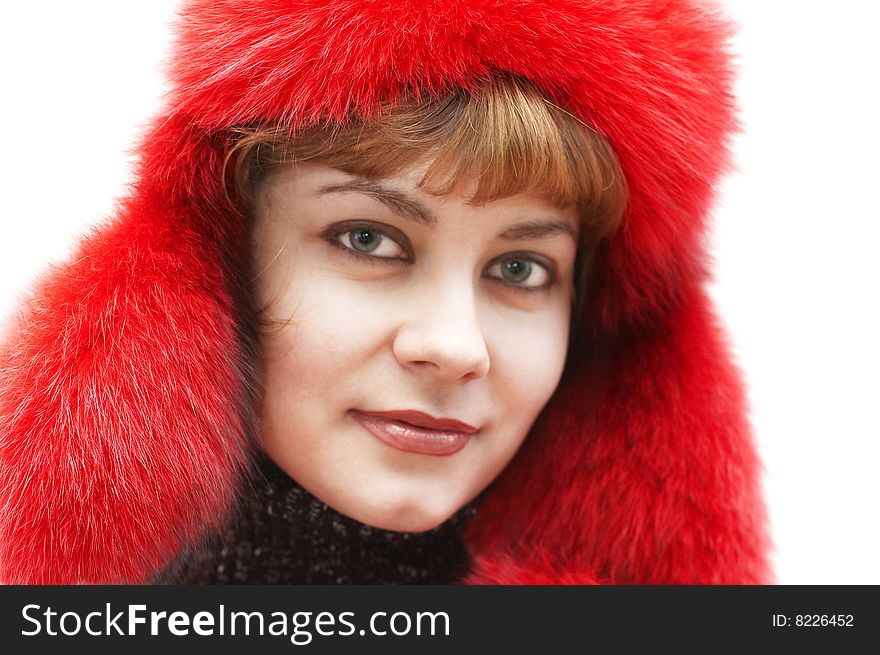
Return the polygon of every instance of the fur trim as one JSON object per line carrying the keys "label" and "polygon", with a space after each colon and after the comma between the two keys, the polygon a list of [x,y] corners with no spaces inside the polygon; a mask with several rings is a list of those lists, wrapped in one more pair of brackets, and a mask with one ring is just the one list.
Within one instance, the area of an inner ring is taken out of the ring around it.
{"label": "fur trim", "polygon": [[[498,479],[469,530],[473,553],[490,558],[493,552],[504,558],[512,543],[519,545],[521,559],[541,554],[535,565],[547,576],[574,577],[585,585],[597,578],[620,584],[750,584],[766,582],[769,576],[765,561],[764,508],[754,487],[758,466],[744,418],[743,391],[701,290],[693,289],[663,323],[619,337],[616,343],[597,343],[580,367],[569,371],[523,448]],[[546,553],[555,554],[554,566],[546,569]]]}
{"label": "fur trim", "polygon": [[736,124],[730,91],[731,67],[724,47],[730,28],[706,2],[695,0],[427,0],[420,2],[191,0],[182,9],[171,72],[172,94],[141,145],[138,181],[113,222],[84,241],[73,261],[47,275],[0,358],[0,480],[0,580],[8,582],[128,582],[145,580],[187,540],[213,525],[235,496],[248,451],[246,350],[234,326],[236,272],[223,269],[224,251],[245,248],[241,226],[217,187],[223,155],[222,129],[278,119],[295,126],[318,119],[370,114],[407,88],[430,94],[456,85],[470,88],[497,69],[522,75],[610,140],[627,178],[631,198],[622,229],[600,254],[585,325],[575,339],[577,358],[520,453],[491,489],[467,535],[475,564],[469,582],[749,583],[767,581],[765,520],[740,381],[702,288],[708,266],[702,241],[715,183],[728,166],[728,140]]}

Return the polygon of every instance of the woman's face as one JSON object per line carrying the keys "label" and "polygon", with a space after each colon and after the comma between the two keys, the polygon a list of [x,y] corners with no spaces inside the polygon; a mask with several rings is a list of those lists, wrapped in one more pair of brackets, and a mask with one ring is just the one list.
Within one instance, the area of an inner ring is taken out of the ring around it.
{"label": "woman's face", "polygon": [[433,529],[480,493],[508,465],[559,382],[567,348],[578,225],[575,209],[562,210],[537,197],[521,195],[476,206],[467,202],[467,195],[433,196],[416,188],[425,167],[412,168],[382,180],[359,178],[319,164],[289,165],[273,173],[257,193],[254,241],[257,304],[274,324],[260,336],[266,376],[261,409],[262,444],[269,457],[313,495],[345,515],[372,526],[401,532]]}

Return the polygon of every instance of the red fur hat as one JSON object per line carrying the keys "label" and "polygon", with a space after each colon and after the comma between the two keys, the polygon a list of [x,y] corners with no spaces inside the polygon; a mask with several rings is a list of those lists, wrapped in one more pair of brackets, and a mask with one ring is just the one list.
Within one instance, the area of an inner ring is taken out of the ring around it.
{"label": "red fur hat", "polygon": [[0,355],[0,580],[13,583],[144,582],[185,544],[216,525],[239,492],[239,480],[254,450],[246,434],[248,402],[243,382],[250,361],[240,344],[229,252],[246,248],[244,231],[220,187],[228,127],[274,120],[296,125],[316,117],[339,119],[368,113],[408,88],[431,94],[456,86],[469,88],[498,69],[521,75],[610,140],[626,176],[630,197],[622,228],[599,252],[585,323],[574,336],[579,352],[518,455],[489,490],[466,534],[472,565],[465,583],[756,583],[769,581],[764,511],[741,383],[704,288],[708,271],[704,236],[714,185],[729,164],[728,140],[736,125],[731,94],[731,64],[724,47],[730,28],[706,2],[695,0],[442,0],[368,2],[193,0],[183,4],[171,70],[172,93],[140,144],[136,180],[112,222],[84,239],[72,260],[46,274]]}

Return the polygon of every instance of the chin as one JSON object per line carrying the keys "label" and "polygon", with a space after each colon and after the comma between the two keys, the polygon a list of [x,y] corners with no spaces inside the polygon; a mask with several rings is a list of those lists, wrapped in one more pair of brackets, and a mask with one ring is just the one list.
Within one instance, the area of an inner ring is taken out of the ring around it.
{"label": "chin", "polygon": [[457,510],[459,506],[437,508],[407,503],[390,507],[386,505],[380,508],[373,507],[367,508],[363,511],[350,514],[349,516],[360,522],[373,527],[386,530],[400,532],[424,532],[434,529],[450,518]]}

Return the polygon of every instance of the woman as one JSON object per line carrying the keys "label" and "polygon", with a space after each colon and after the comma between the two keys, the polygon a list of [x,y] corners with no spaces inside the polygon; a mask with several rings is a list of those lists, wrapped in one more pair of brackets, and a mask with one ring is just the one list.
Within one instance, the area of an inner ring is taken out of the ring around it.
{"label": "woman", "polygon": [[584,2],[316,4],[190,2],[183,7],[168,106],[143,140],[137,181],[113,224],[84,241],[72,263],[45,279],[4,353],[0,411],[5,502],[0,510],[0,576],[6,582],[225,582],[751,583],[766,581],[764,518],[740,386],[701,286],[706,274],[701,240],[712,186],[726,164],[725,142],[733,126],[723,25],[700,2]]}

